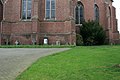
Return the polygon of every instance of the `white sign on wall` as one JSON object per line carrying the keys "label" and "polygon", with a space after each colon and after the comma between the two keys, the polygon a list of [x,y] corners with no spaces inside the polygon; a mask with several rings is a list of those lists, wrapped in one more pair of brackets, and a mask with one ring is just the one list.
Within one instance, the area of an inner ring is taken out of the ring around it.
{"label": "white sign on wall", "polygon": [[44,44],[48,44],[48,39],[44,39]]}

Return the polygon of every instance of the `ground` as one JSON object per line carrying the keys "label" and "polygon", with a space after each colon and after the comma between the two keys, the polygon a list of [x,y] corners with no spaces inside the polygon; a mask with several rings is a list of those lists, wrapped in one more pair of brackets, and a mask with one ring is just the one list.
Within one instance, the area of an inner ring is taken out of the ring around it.
{"label": "ground", "polygon": [[16,77],[17,76],[27,68],[34,62],[39,58],[44,56],[48,55],[62,51],[70,49],[71,48],[28,48],[30,49],[26,48],[0,48],[0,80],[14,80]]}
{"label": "ground", "polygon": [[59,54],[55,54],[50,56],[48,56],[41,58],[26,70],[20,75],[15,79],[18,80],[120,80],[120,46],[79,46],[81,47],[76,47],[67,51],[61,52]]}

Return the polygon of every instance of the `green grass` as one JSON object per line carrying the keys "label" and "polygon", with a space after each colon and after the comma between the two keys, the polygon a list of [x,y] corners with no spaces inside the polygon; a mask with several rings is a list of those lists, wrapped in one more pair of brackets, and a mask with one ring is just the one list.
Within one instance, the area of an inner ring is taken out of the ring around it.
{"label": "green grass", "polygon": [[120,67],[116,67],[113,65],[120,64],[120,46],[91,46],[89,47],[76,47],[70,50],[66,51],[56,54],[48,56],[41,58],[25,71],[15,79],[18,80],[120,80]]}
{"label": "green grass", "polygon": [[61,46],[57,45],[1,45],[0,48],[69,48],[76,47],[73,45],[59,45]]}

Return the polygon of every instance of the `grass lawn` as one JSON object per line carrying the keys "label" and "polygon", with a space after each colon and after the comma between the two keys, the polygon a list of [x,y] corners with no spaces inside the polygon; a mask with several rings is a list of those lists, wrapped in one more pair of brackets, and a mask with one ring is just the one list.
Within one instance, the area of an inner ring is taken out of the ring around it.
{"label": "grass lawn", "polygon": [[18,80],[120,80],[120,66],[115,66],[118,64],[120,64],[120,46],[92,46],[88,47],[74,47],[73,49],[56,54],[48,56],[41,58],[25,71],[15,79]]}

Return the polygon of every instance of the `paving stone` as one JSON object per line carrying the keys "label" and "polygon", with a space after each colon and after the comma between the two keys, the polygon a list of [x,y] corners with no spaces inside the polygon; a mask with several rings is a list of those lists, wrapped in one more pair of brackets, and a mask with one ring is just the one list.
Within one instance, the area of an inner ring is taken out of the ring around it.
{"label": "paving stone", "polygon": [[64,51],[69,49],[71,48],[0,48],[0,80],[13,80],[22,72],[27,68],[34,62],[39,58],[45,56],[59,52]]}

